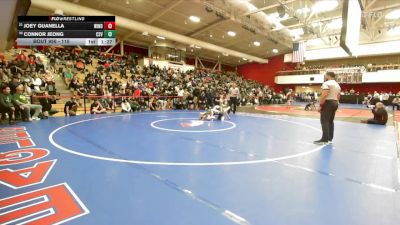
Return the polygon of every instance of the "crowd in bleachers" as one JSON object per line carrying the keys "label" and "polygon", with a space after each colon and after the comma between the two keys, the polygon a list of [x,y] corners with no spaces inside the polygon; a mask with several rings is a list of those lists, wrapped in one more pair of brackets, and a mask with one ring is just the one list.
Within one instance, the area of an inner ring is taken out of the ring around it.
{"label": "crowd in bleachers", "polygon": [[[69,63],[63,70],[63,76],[66,82],[74,93],[78,96],[85,96],[90,99],[97,99],[103,109],[114,109],[118,106],[121,106],[123,112],[131,111],[154,110],[187,109],[203,109],[211,107],[222,99],[229,100],[228,91],[232,84],[237,83],[240,90],[240,105],[278,103],[284,103],[286,98],[285,93],[283,92],[276,93],[271,89],[255,81],[247,80],[235,73],[231,72],[215,72],[206,69],[184,72],[169,68],[161,68],[155,65],[139,67],[134,57],[121,57],[113,55],[106,55],[96,54],[92,61],[96,61],[94,70],[90,71],[84,70],[82,78],[72,72],[73,67],[73,63]],[[77,58],[87,58],[88,51],[82,51]],[[103,96],[101,99],[97,96]]]}
{"label": "crowd in bleachers", "polygon": [[[228,90],[234,83],[238,85],[240,92],[240,105],[264,104],[273,103],[277,104],[285,102],[286,96],[284,92],[275,92],[267,86],[252,80],[247,80],[233,72],[217,72],[206,69],[184,72],[169,68],[161,68],[154,65],[141,67],[137,65],[137,58],[129,56],[121,56],[102,54],[97,50],[89,49],[61,48],[47,48],[39,51],[23,50],[17,50],[13,60],[1,60],[0,80],[3,92],[1,96],[10,96],[10,102],[1,106],[2,117],[8,115],[10,122],[14,122],[15,116],[24,121],[39,120],[57,112],[52,107],[52,103],[57,99],[54,80],[54,76],[61,76],[66,84],[70,89],[74,97],[65,104],[64,111],[65,115],[73,115],[82,105],[82,98],[89,100],[88,104],[92,103],[90,108],[92,113],[104,113],[108,110],[114,110],[120,107],[122,112],[153,110],[186,109],[205,109],[221,102],[229,102]],[[19,96],[24,96],[24,103],[18,103],[15,98],[19,89]],[[34,53],[40,53],[46,56],[46,64]],[[8,95],[5,86],[11,88]],[[32,109],[29,113],[26,108]]]}
{"label": "crowd in bleachers", "polygon": [[[0,109],[2,120],[8,115],[10,124],[15,123],[16,116],[25,121],[40,120],[40,118],[47,118],[50,112],[55,112],[51,110],[51,104],[54,99],[47,94],[53,92],[55,88],[55,85],[53,73],[45,69],[45,66],[42,58],[30,50],[18,50],[13,52],[13,60],[6,60],[3,54],[0,60],[0,84],[2,93],[0,93]],[[30,96],[40,93],[45,96],[41,101],[34,104],[31,100]]]}
{"label": "crowd in bleachers", "polygon": [[400,64],[387,63],[383,64],[370,63],[368,64],[332,64],[328,66],[326,65],[308,65],[300,64],[295,67],[294,70],[286,70],[284,67],[282,71],[278,71],[276,75],[298,75],[317,74],[321,74],[328,70],[342,70],[358,68],[362,71],[369,72],[375,72],[379,70],[395,70],[400,69]]}
{"label": "crowd in bleachers", "polygon": [[395,110],[395,108],[398,110],[400,110],[400,90],[398,93],[386,92],[380,92],[376,91],[373,93],[368,93],[364,98],[363,104],[370,108],[370,107],[374,105],[378,102],[381,102],[386,106],[392,105],[393,110]]}
{"label": "crowd in bleachers", "polygon": [[[0,82],[2,89],[0,100],[2,118],[7,114],[12,124],[16,115],[24,121],[39,120],[57,112],[51,107],[57,98],[55,89],[54,76],[61,76],[71,91],[73,98],[66,103],[64,109],[65,115],[75,115],[78,108],[82,106],[82,97],[89,101],[90,113],[106,113],[108,109],[115,111],[117,107],[123,112],[152,110],[193,109],[206,109],[222,102],[229,104],[229,88],[236,83],[240,91],[238,105],[284,104],[289,97],[298,101],[311,102],[317,99],[318,93],[295,93],[289,90],[278,92],[256,81],[248,80],[233,72],[218,72],[206,69],[185,72],[170,68],[161,68],[155,65],[138,67],[137,58],[130,56],[118,56],[111,54],[101,54],[98,50],[90,49],[60,48],[47,48],[40,51],[22,50],[15,50],[14,59],[10,60],[0,59]],[[34,53],[40,53],[46,56],[47,68],[41,57]],[[385,103],[387,95],[381,94],[379,98]],[[36,101],[32,102],[32,95],[37,96]],[[372,98],[368,95],[366,99],[375,99],[375,93]],[[391,104],[387,101],[385,105]],[[351,89],[350,94],[354,94]],[[316,67],[312,69],[320,69]]]}

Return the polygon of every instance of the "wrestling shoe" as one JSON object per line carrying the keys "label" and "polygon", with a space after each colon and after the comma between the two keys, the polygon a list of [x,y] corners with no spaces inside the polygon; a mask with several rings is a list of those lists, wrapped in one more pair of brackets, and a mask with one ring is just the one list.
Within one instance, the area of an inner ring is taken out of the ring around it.
{"label": "wrestling shoe", "polygon": [[316,140],[318,141],[314,141],[313,143],[319,145],[324,145],[328,144],[328,141],[320,140]]}

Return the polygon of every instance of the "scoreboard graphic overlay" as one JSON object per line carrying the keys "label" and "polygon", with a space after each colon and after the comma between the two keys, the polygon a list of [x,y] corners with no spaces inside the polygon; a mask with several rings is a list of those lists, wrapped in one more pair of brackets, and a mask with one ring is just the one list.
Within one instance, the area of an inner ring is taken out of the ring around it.
{"label": "scoreboard graphic overlay", "polygon": [[74,46],[78,45],[83,46],[111,46],[116,44],[116,31],[115,16],[18,16],[18,32],[17,41],[18,45],[27,46],[59,45],[66,46]]}

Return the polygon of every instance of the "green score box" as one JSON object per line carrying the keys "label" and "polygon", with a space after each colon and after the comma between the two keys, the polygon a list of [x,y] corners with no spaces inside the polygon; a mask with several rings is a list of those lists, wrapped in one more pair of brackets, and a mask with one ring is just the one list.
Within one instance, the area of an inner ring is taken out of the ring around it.
{"label": "green score box", "polygon": [[116,36],[116,30],[104,30],[104,34],[103,37],[106,38],[115,38]]}

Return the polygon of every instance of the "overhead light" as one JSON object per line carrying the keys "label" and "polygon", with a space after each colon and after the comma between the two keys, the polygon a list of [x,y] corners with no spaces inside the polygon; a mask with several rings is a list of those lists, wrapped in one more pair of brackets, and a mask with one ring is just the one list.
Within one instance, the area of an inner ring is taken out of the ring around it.
{"label": "overhead light", "polygon": [[145,31],[141,33],[143,34],[141,35],[148,36],[148,32]]}
{"label": "overhead light", "polygon": [[211,38],[214,36],[211,34],[208,36]]}
{"label": "overhead light", "polygon": [[232,31],[228,31],[227,34],[232,37],[235,37],[236,35],[236,33]]}
{"label": "overhead light", "polygon": [[229,56],[229,54],[227,53],[222,53],[223,56]]}
{"label": "overhead light", "polygon": [[202,48],[199,46],[194,46],[195,48],[200,49]]}
{"label": "overhead light", "polygon": [[130,0],[126,0],[125,4],[126,3],[128,6],[130,4]]}
{"label": "overhead light", "polygon": [[272,52],[274,53],[278,53],[280,51],[277,49],[273,49]]}
{"label": "overhead light", "polygon": [[338,18],[331,21],[331,22],[327,24],[327,28],[332,29],[332,30],[339,29],[341,28],[343,23],[341,18]]}
{"label": "overhead light", "polygon": [[200,22],[200,18],[196,16],[190,16],[189,19],[193,22],[197,23]]}
{"label": "overhead light", "polygon": [[260,42],[256,41],[253,42],[254,46],[260,46]]}
{"label": "overhead light", "polygon": [[241,58],[245,61],[247,61],[247,58]]}
{"label": "overhead light", "polygon": [[399,35],[400,35],[400,26],[395,26],[397,27],[394,27],[388,30],[387,34],[392,36]]}
{"label": "overhead light", "polygon": [[397,10],[394,10],[388,13],[385,17],[385,18],[389,20],[393,20],[400,19],[400,9],[395,9]]}
{"label": "overhead light", "polygon": [[162,36],[155,36],[160,39],[165,40],[166,38]]}
{"label": "overhead light", "polygon": [[313,6],[311,8],[314,13],[325,12],[334,10],[339,4],[337,0],[328,0],[330,1],[324,0],[320,0],[316,2],[315,2]]}

